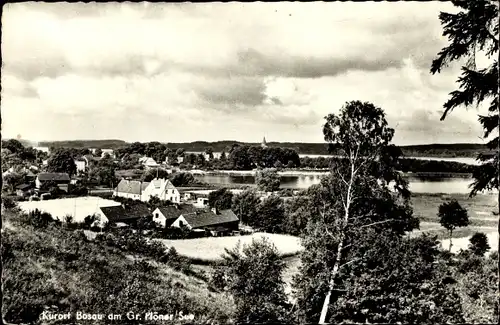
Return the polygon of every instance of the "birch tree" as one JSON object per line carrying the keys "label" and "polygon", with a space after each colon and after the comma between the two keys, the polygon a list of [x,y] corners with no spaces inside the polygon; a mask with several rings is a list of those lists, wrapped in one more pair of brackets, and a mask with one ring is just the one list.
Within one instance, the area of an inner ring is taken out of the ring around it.
{"label": "birch tree", "polygon": [[[320,188],[313,201],[319,205],[317,222],[309,223],[303,243],[307,252],[303,257],[302,277],[314,278],[315,283],[310,282],[299,284],[302,296],[298,302],[305,304],[306,318],[311,321],[320,300],[322,300],[318,323],[323,324],[327,322],[328,311],[333,296],[337,296],[342,290],[340,273],[350,265],[359,261],[362,257],[351,258],[357,242],[363,239],[363,230],[370,228],[391,228],[395,235],[400,235],[418,226],[418,220],[414,219],[408,201],[407,184],[396,171],[398,151],[390,144],[395,130],[389,128],[383,110],[368,102],[353,101],[346,103],[338,115],[332,114],[327,116],[323,131],[326,140],[330,145],[330,151],[338,153],[344,158],[335,161],[328,177],[322,180]],[[392,192],[388,185],[394,185]]]}

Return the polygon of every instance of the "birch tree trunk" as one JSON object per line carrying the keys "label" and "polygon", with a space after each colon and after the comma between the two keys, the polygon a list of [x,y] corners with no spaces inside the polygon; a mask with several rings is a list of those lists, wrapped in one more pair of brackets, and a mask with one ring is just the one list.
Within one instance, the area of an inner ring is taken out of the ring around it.
{"label": "birch tree trunk", "polygon": [[[352,198],[352,188],[356,172],[354,167],[354,163],[351,163],[351,173],[348,185],[346,199],[344,206],[345,213],[344,214],[343,223],[340,229],[339,239],[339,243],[337,247],[336,257],[334,266],[331,273],[331,277],[329,283],[327,294],[325,298],[319,320],[319,324],[326,324],[326,320],[328,309],[330,302],[331,295],[334,288],[335,280],[337,276],[341,263],[342,257],[342,253],[344,246],[345,236],[346,236],[345,232],[349,219],[349,209],[351,204]],[[352,156],[351,159],[352,162]]]}

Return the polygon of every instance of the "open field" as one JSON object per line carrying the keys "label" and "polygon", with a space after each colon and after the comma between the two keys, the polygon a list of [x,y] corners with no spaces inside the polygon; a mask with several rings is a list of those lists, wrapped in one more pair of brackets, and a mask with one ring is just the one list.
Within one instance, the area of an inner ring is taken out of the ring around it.
{"label": "open field", "polygon": [[100,207],[113,206],[117,206],[121,204],[115,201],[92,196],[85,197],[57,199],[42,201],[31,201],[19,202],[19,206],[25,213],[37,209],[51,214],[55,218],[62,220],[68,214],[73,216],[73,222],[83,222],[85,217],[92,214],[97,213]]}
{"label": "open field", "polygon": [[[452,246],[451,251],[456,254],[460,249],[467,250],[469,243],[469,237],[461,237],[452,239]],[[488,241],[490,248],[489,252],[493,251],[498,250],[498,244],[499,236],[498,231],[495,231],[487,233]],[[444,249],[448,249],[450,240],[448,239],[442,239],[441,244]],[[482,232],[487,232],[483,230]]]}
{"label": "open field", "polygon": [[250,235],[223,237],[217,237],[177,240],[155,239],[162,242],[169,247],[175,247],[179,254],[186,256],[196,261],[213,262],[221,260],[221,255],[225,253],[225,249],[231,249],[235,247],[240,240],[241,246],[251,244],[252,240],[258,240],[262,238],[266,238],[274,244],[282,256],[289,256],[297,254],[302,249],[299,238],[294,236],[278,234],[255,233]]}
{"label": "open field", "polygon": [[[431,222],[440,222],[437,215],[440,204],[455,198],[468,212],[471,221],[484,222],[488,221],[492,222],[491,226],[496,226],[498,222],[498,216],[495,216],[493,212],[498,210],[498,194],[489,194],[485,195],[481,194],[471,198],[469,198],[468,194],[440,194],[416,193],[412,195],[411,200],[414,212],[414,215],[420,218],[424,221]],[[490,226],[483,224],[477,226]]]}

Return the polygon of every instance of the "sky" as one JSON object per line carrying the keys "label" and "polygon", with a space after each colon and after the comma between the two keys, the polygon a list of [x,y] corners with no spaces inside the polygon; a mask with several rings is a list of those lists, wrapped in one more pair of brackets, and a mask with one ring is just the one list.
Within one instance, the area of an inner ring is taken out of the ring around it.
{"label": "sky", "polygon": [[412,2],[214,3],[153,3],[58,3],[26,2],[4,5],[2,21],[2,91],[1,96],[2,134],[4,138],[15,137],[35,141],[90,139],[119,139],[127,141],[181,142],[231,140],[259,143],[265,135],[268,142],[323,142],[322,127],[326,115],[338,112],[348,100],[368,101],[384,109],[389,125],[396,130],[393,142],[400,145],[438,143],[483,142],[477,115],[484,111],[480,108],[457,109],[441,122],[442,105],[456,86],[461,66],[453,64],[439,74],[430,74],[430,64],[440,49],[447,45],[438,17],[440,11],[457,12],[449,2]]}

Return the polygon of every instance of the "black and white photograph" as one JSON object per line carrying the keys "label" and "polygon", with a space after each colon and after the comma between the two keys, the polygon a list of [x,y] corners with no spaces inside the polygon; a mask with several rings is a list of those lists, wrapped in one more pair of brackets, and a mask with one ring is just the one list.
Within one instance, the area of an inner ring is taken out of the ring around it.
{"label": "black and white photograph", "polygon": [[211,2],[16,2],[3,4],[1,27],[1,150],[2,186],[1,201],[2,323],[7,325],[112,324],[499,324],[499,92],[499,0],[453,1]]}

